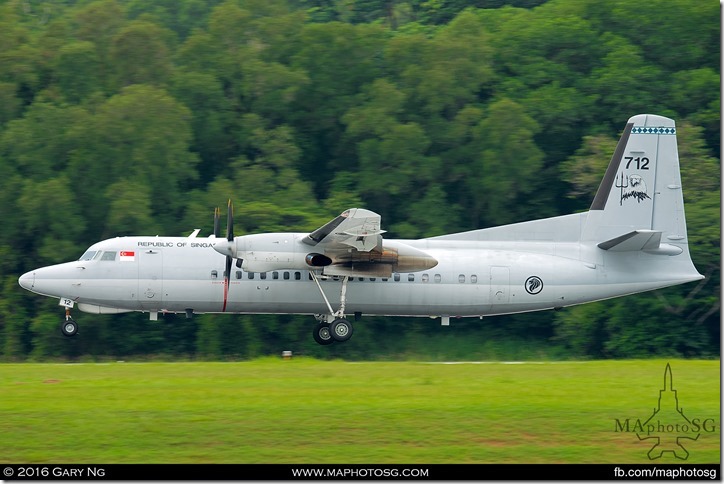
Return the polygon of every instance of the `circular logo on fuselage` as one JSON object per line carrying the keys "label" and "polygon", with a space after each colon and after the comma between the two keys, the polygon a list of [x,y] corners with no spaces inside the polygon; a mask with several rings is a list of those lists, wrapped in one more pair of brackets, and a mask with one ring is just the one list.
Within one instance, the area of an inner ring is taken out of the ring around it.
{"label": "circular logo on fuselage", "polygon": [[530,295],[535,295],[541,292],[543,288],[543,282],[540,277],[536,276],[530,276],[525,282],[525,289]]}

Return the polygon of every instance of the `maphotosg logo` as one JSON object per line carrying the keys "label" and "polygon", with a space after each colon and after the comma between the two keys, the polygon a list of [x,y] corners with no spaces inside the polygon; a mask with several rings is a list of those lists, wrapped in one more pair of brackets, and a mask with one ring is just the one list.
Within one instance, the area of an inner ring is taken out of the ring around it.
{"label": "maphotosg logo", "polygon": [[675,458],[682,460],[688,460],[689,453],[683,444],[689,441],[696,441],[702,433],[712,433],[716,431],[715,419],[688,418],[680,406],[677,391],[673,389],[673,380],[670,364],[667,363],[664,373],[664,387],[659,392],[658,404],[652,415],[645,420],[637,419],[615,419],[615,432],[635,433],[640,441],[647,441],[653,445],[648,452],[648,459],[653,460],[661,458],[665,452],[672,453]]}

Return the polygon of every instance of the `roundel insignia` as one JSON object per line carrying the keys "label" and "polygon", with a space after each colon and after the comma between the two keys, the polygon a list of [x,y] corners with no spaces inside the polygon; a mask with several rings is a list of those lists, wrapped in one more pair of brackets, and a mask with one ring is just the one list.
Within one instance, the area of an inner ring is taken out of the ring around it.
{"label": "roundel insignia", "polygon": [[528,293],[532,295],[535,295],[541,292],[543,288],[543,282],[540,277],[536,276],[530,276],[525,282],[525,288]]}

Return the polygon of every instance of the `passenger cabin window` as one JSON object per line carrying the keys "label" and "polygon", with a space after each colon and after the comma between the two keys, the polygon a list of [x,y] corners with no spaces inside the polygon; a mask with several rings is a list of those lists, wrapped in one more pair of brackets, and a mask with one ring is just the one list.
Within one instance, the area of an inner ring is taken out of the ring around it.
{"label": "passenger cabin window", "polygon": [[272,279],[277,280],[279,279],[279,273],[277,271],[273,271],[275,272],[272,272]]}
{"label": "passenger cabin window", "polygon": [[399,273],[395,273],[393,277],[393,279],[395,282],[399,282],[400,280],[400,275]]}
{"label": "passenger cabin window", "polygon": [[248,279],[254,279],[254,274],[256,273],[252,272],[249,272],[248,275]]}
{"label": "passenger cabin window", "polygon": [[96,253],[96,251],[87,251],[80,257],[79,261],[87,261],[92,260]]}
{"label": "passenger cabin window", "polygon": [[242,277],[242,271],[235,271],[236,273],[236,279],[241,279]]}
{"label": "passenger cabin window", "polygon": [[290,273],[285,271],[283,274],[283,279],[285,280],[289,280],[290,278]]}
{"label": "passenger cabin window", "polygon": [[434,277],[434,282],[436,283],[440,283],[441,281],[441,275],[439,274],[435,274]]}
{"label": "passenger cabin window", "polygon": [[260,272],[260,277],[261,279],[265,279],[267,278],[267,274],[266,272],[262,272],[261,274]]}
{"label": "passenger cabin window", "polygon": [[477,283],[477,275],[471,275],[470,281],[472,282],[470,283]]}
{"label": "passenger cabin window", "polygon": [[218,271],[216,270],[212,270],[211,273],[211,277],[214,279],[218,278]]}
{"label": "passenger cabin window", "polygon": [[429,275],[425,273],[425,274],[422,275],[422,282],[425,283],[429,282]]}
{"label": "passenger cabin window", "polygon": [[408,274],[408,281],[410,282],[414,282],[415,278],[415,275],[413,274]]}
{"label": "passenger cabin window", "polygon": [[461,283],[465,283],[465,280],[466,278],[464,274],[460,274],[458,278],[460,284]]}
{"label": "passenger cabin window", "polygon": [[297,271],[294,274],[295,281],[296,280],[301,280],[301,272]]}
{"label": "passenger cabin window", "polygon": [[115,261],[116,257],[116,251],[105,251],[102,256],[100,260],[103,261]]}

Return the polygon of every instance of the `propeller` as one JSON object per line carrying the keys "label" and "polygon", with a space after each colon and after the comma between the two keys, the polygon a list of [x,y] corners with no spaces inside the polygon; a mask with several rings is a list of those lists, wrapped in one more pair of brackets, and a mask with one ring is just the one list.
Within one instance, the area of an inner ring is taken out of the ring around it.
{"label": "propeller", "polygon": [[[230,199],[227,206],[227,216],[226,239],[217,240],[213,248],[226,257],[224,276],[224,296],[222,313],[226,310],[228,294],[230,283],[230,277],[235,251],[234,242],[233,219],[233,205]],[[214,237],[220,239],[220,211],[217,206],[214,213]]]}
{"label": "propeller", "polygon": [[[234,241],[233,226],[233,204],[229,199],[227,209],[227,224],[226,237],[230,247]],[[229,254],[226,255],[225,278],[225,292],[228,293],[229,282],[232,263],[233,263],[233,257]],[[226,302],[226,296],[225,299]]]}

